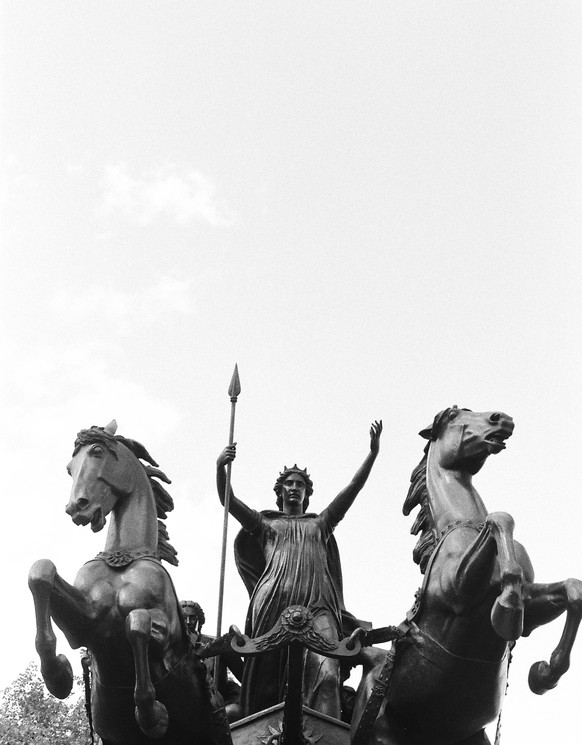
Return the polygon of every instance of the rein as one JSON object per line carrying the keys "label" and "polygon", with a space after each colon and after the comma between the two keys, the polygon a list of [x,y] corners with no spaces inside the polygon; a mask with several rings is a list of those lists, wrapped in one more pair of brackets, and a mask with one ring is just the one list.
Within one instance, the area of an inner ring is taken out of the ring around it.
{"label": "rein", "polygon": [[[503,702],[502,702],[497,721],[495,738],[494,745],[500,745],[501,739],[501,725],[503,706]],[[507,677],[506,688],[504,698],[507,696],[507,692],[509,687],[509,670],[511,665],[512,659],[512,647],[510,647],[509,654],[507,669]]]}
{"label": "rein", "polygon": [[[187,647],[185,652],[170,669],[166,670],[165,674],[155,681],[152,681],[154,688],[168,678],[186,659],[191,653],[191,648]],[[109,690],[126,690],[133,691],[136,685],[108,685],[101,682],[97,670],[92,670],[92,676],[95,680],[97,685],[102,689]],[[205,668],[204,663],[200,662],[199,670],[201,671]],[[199,661],[196,659],[195,663]]]}
{"label": "rein", "polygon": [[483,521],[478,521],[469,519],[467,520],[459,519],[448,524],[442,532],[439,539],[439,543],[453,530],[460,527],[466,527],[475,529],[479,531],[482,530],[485,524]]}
{"label": "rein", "polygon": [[86,650],[81,659],[83,678],[85,701],[85,709],[89,727],[90,735],[91,745],[95,745],[91,700],[91,659],[88,652]]}
{"label": "rein", "polygon": [[[412,607],[406,615],[406,620],[401,624],[401,628],[409,627],[413,620],[419,613],[422,607],[424,594],[424,590],[428,582],[433,563],[444,540],[451,532],[458,528],[465,527],[474,529],[479,532],[484,528],[484,523],[473,520],[456,520],[445,527],[440,536],[436,545],[429,559],[425,572],[422,587],[418,589],[415,595],[415,601]],[[497,719],[496,731],[494,745],[500,745],[501,741],[501,726],[503,702]],[[507,667],[507,675],[509,679],[509,670],[512,660],[511,648],[510,646]],[[505,694],[506,697],[509,683],[507,678]],[[391,676],[394,665],[393,660],[389,675]]]}

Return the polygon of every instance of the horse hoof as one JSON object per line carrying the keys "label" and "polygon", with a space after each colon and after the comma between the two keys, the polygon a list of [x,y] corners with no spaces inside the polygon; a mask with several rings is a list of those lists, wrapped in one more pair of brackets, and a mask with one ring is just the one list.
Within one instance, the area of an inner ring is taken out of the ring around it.
{"label": "horse hoof", "polygon": [[549,684],[548,679],[551,671],[550,666],[546,661],[539,661],[531,666],[528,677],[528,683],[531,691],[538,695],[542,695],[556,686],[557,683]]}
{"label": "horse hoof", "polygon": [[511,598],[511,603],[502,602],[500,598],[497,599],[491,612],[491,621],[493,629],[506,642],[515,641],[520,638],[523,632],[523,603],[519,596],[516,598]]}
{"label": "horse hoof", "polygon": [[149,722],[154,722],[153,726],[147,727],[143,717],[139,710],[136,706],[135,713],[135,718],[141,730],[145,736],[151,739],[158,739],[164,736],[167,730],[169,718],[166,707],[158,700],[154,701],[152,714],[148,718]]}
{"label": "horse hoof", "polygon": [[64,699],[68,697],[71,692],[73,684],[73,674],[70,662],[65,655],[59,654],[53,662],[49,663],[41,664],[41,673],[44,681],[50,693],[60,699]]}

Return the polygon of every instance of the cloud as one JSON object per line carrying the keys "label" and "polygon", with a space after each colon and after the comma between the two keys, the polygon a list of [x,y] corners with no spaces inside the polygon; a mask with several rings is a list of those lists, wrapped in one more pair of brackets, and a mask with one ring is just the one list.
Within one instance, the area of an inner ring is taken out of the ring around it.
{"label": "cloud", "polygon": [[52,297],[51,307],[54,312],[80,321],[95,314],[95,308],[99,308],[99,318],[120,322],[140,319],[149,324],[160,323],[168,313],[177,313],[181,315],[191,315],[194,311],[195,305],[192,293],[192,280],[182,280],[170,277],[164,277],[157,284],[132,292],[123,292],[107,286],[97,286],[76,294],[68,290],[61,290]]}
{"label": "cloud", "polygon": [[106,166],[103,181],[104,190],[100,210],[103,214],[122,213],[134,221],[144,225],[150,224],[158,218],[165,218],[183,226],[193,222],[202,222],[214,226],[223,226],[232,223],[232,218],[226,204],[218,199],[216,192],[216,185],[207,177],[197,170],[190,170],[180,174],[176,167],[166,167],[144,175],[133,176],[125,163]]}

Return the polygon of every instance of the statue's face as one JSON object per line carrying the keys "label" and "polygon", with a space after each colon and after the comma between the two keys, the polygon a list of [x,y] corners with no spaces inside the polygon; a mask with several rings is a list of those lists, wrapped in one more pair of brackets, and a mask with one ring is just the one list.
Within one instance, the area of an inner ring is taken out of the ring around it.
{"label": "statue's face", "polygon": [[190,605],[186,605],[182,607],[184,617],[188,630],[194,630],[196,623],[195,609]]}
{"label": "statue's face", "polygon": [[306,485],[304,479],[297,473],[290,473],[282,485],[282,492],[283,508],[292,508],[295,512],[299,506],[300,509],[306,497]]}

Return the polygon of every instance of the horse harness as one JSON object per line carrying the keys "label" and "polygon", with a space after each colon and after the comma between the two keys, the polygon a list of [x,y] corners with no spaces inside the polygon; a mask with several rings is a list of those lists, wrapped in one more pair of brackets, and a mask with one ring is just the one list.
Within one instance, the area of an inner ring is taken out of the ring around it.
{"label": "horse harness", "polygon": [[[420,631],[414,622],[422,608],[425,591],[433,564],[444,539],[454,530],[458,528],[470,527],[480,532],[484,528],[484,523],[471,520],[457,520],[449,525],[443,530],[427,564],[422,585],[415,593],[415,600],[404,621],[397,627],[390,626],[386,628],[386,633],[380,638],[376,639],[371,643],[393,641],[393,647],[387,653],[386,658],[375,680],[373,688],[351,743],[351,745],[366,745],[380,710],[383,701],[388,695],[393,674],[398,646],[404,643],[412,643],[410,636],[411,630]],[[501,719],[501,709],[497,721],[495,741],[494,745],[500,745]],[[511,662],[511,650],[508,662],[508,669]],[[368,633],[368,637],[375,635],[373,631]]]}
{"label": "horse harness", "polygon": [[[217,689],[211,674],[190,637],[181,611],[179,615],[183,633],[188,642],[189,648],[172,669],[167,671],[165,677],[181,664],[188,655],[193,654],[195,663],[201,675],[206,695],[210,705],[211,711],[212,724],[218,745],[233,745],[227,716],[222,698]],[[176,598],[178,598],[172,578],[162,563],[158,553],[147,548],[128,550],[106,551],[99,552],[95,558],[86,563],[93,561],[102,561],[114,569],[124,569],[136,560],[152,561],[161,567],[166,572]],[[87,658],[87,669],[84,673],[86,709],[92,744],[94,740],[90,692],[91,679],[93,675],[100,686],[104,687],[91,667],[90,657]]]}

